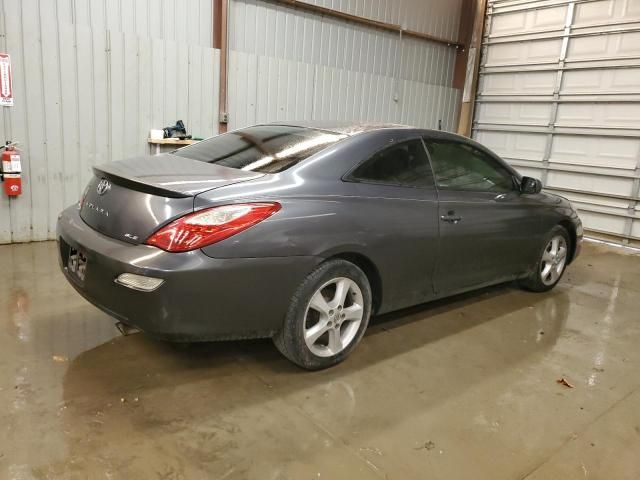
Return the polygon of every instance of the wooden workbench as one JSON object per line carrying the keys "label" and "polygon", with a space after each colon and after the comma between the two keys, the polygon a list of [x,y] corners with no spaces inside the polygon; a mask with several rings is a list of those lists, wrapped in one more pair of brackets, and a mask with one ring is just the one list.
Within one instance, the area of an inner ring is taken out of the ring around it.
{"label": "wooden workbench", "polygon": [[199,141],[189,139],[181,140],[177,138],[149,139],[149,137],[148,142],[151,150],[151,154],[159,155],[161,152],[161,146],[164,145],[179,147],[181,146],[190,145]]}

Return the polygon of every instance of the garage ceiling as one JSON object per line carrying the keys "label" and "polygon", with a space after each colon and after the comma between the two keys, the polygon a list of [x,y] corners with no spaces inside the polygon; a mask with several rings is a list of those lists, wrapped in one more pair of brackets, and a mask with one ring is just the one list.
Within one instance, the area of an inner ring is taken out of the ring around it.
{"label": "garage ceiling", "polygon": [[578,209],[587,229],[624,243],[640,242],[640,0],[596,0],[568,1],[494,0],[488,4],[473,137],[500,154],[524,174],[542,179],[547,189],[570,199]]}

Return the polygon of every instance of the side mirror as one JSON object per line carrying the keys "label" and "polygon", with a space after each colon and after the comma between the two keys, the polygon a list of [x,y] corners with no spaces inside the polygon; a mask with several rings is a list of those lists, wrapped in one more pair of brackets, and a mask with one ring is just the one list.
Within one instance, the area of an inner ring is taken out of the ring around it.
{"label": "side mirror", "polygon": [[530,177],[524,176],[521,181],[520,187],[521,193],[528,194],[535,194],[541,192],[542,188],[542,183],[540,180]]}

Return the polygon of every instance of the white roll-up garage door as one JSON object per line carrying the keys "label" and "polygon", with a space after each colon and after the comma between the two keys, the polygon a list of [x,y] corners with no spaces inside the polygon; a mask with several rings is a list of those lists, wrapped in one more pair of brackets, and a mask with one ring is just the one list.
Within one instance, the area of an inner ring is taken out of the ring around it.
{"label": "white roll-up garage door", "polygon": [[542,179],[546,189],[569,198],[579,211],[586,229],[624,243],[640,242],[640,0],[495,0],[488,3],[473,137],[498,153],[524,174]]}

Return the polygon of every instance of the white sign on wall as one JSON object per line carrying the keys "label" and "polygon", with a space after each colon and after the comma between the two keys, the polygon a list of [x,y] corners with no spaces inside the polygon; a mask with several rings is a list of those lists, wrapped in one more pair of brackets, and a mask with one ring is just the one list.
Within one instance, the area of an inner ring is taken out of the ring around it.
{"label": "white sign on wall", "polygon": [[5,53],[0,53],[0,106],[14,106],[12,84],[12,76],[10,55]]}

